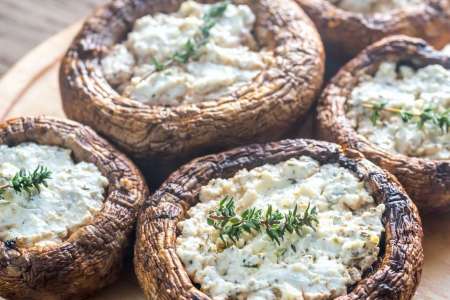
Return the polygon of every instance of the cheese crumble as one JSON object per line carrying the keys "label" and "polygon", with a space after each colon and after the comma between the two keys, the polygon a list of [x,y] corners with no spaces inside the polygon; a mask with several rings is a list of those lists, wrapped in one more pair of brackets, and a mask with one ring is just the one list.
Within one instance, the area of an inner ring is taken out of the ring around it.
{"label": "cheese crumble", "polygon": [[413,6],[424,4],[426,2],[423,0],[327,0],[330,2],[340,8],[348,11],[367,14],[378,13],[383,13],[391,11],[397,9],[407,9]]}
{"label": "cheese crumble", "polygon": [[[364,273],[378,258],[380,237],[384,229],[381,219],[384,208],[383,204],[377,205],[360,180],[349,171],[335,164],[321,165],[310,157],[303,156],[273,165],[267,164],[250,170],[242,169],[229,179],[214,179],[201,189],[199,196],[200,202],[189,209],[187,219],[178,224],[181,234],[177,239],[177,252],[192,280],[201,286],[202,290],[214,299],[330,299],[347,293],[347,287],[359,281]],[[245,234],[236,245],[224,249],[216,230],[207,224],[208,213],[218,208],[218,202],[226,196],[235,198],[237,215],[251,207],[265,210],[269,204],[284,213],[298,205],[302,213],[309,204],[317,208],[319,222],[315,231],[309,228],[302,228],[302,236],[287,233],[279,246],[264,233]]]}
{"label": "cheese crumble", "polygon": [[365,76],[353,90],[350,97],[347,101],[347,116],[358,133],[365,137],[372,143],[392,153],[398,153],[413,157],[420,157],[438,160],[450,159],[450,133],[444,131],[431,121],[425,122],[421,129],[416,122],[404,122],[399,113],[381,112],[380,120],[374,125],[370,118],[373,110],[364,107],[364,103],[371,101],[377,103],[386,103],[386,108],[403,109],[407,111],[419,114],[429,107],[435,112],[442,113],[450,109],[450,71],[439,65],[429,65],[416,71],[409,66],[401,66],[397,72],[395,63],[387,62],[381,64],[375,76]]}
{"label": "cheese crumble", "polygon": [[251,32],[255,22],[255,16],[248,6],[228,4],[224,14],[210,31],[210,35],[206,44],[198,49],[198,55],[185,64],[177,63],[170,66],[161,71],[157,70],[154,61],[161,63],[168,61],[176,52],[182,50],[187,41],[195,36],[204,23],[203,16],[211,8],[211,4],[202,4],[192,1],[184,1],[178,12],[171,14],[146,15],[136,21],[132,32],[129,33],[126,41],[113,47],[108,55],[103,58],[101,62],[103,73],[110,84],[116,87],[118,91],[136,100],[147,104],[172,106],[184,103],[194,103],[209,100],[214,100],[221,96],[229,94],[251,80],[259,74],[272,59],[272,55],[266,52],[256,52],[257,46]]}
{"label": "cheese crumble", "polygon": [[448,44],[441,50],[444,54],[449,55],[450,55],[450,44]]}
{"label": "cheese crumble", "polygon": [[28,194],[24,192],[17,193],[12,189],[7,189],[3,197],[0,201],[0,239],[4,241],[17,240],[17,244],[24,247],[33,246],[43,247],[50,246],[60,243],[74,230],[90,221],[101,209],[103,205],[105,188],[109,183],[94,164],[83,162],[75,163],[71,157],[71,150],[53,146],[40,145],[33,143],[24,143],[13,147],[9,147],[5,145],[0,145],[0,185],[8,184],[16,173],[22,169],[32,171],[39,165],[46,166],[51,172],[51,178],[47,181],[48,187],[42,186],[39,193]]}

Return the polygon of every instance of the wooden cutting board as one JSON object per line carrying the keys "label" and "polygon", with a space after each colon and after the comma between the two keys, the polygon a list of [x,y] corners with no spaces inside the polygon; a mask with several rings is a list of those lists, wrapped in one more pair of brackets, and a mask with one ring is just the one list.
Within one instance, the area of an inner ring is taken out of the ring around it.
{"label": "wooden cutting board", "polygon": [[[58,83],[58,70],[60,60],[72,39],[81,26],[81,21],[66,29],[48,40],[33,50],[15,65],[3,78],[0,82],[0,121],[11,117],[24,116],[47,115],[61,117],[65,117],[61,105]],[[440,215],[424,216],[423,220],[425,233],[424,245],[425,249],[425,263],[421,282],[414,300],[441,300],[450,299],[450,213]],[[98,293],[92,300],[140,300],[145,298],[139,288],[131,265],[127,265],[121,278],[116,284]]]}

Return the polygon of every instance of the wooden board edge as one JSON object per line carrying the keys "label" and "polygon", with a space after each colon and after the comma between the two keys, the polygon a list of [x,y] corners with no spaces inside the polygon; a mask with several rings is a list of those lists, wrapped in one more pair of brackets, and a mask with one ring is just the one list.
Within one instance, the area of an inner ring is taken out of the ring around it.
{"label": "wooden board edge", "polygon": [[[4,120],[10,111],[21,99],[21,98],[33,84],[36,81],[47,72],[56,64],[60,61],[70,44],[73,38],[78,32],[83,24],[83,20],[77,22],[43,42],[32,50],[21,59],[4,75],[0,81],[0,90],[3,96],[0,100],[0,120]],[[40,59],[36,62],[37,56]]]}

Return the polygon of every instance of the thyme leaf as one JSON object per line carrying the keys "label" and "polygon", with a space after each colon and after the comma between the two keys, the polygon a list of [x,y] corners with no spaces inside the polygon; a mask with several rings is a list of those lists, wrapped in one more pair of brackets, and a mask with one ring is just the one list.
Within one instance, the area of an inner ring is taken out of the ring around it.
{"label": "thyme leaf", "polygon": [[226,196],[220,201],[217,209],[209,213],[207,220],[208,225],[212,226],[219,231],[219,236],[226,248],[231,244],[236,244],[244,232],[249,233],[256,232],[258,233],[263,231],[268,235],[270,239],[278,245],[280,245],[286,233],[295,233],[300,236],[303,235],[301,231],[303,227],[309,227],[315,230],[315,226],[318,224],[317,211],[315,207],[308,206],[303,214],[299,213],[297,204],[293,210],[289,210],[288,213],[284,214],[278,210],[274,210],[270,204],[264,213],[261,209],[253,208],[246,209],[241,215],[237,215],[235,209],[235,203],[233,198]]}
{"label": "thyme leaf", "polygon": [[154,68],[158,71],[161,71],[165,69],[165,68],[164,64],[160,62],[154,57],[151,58],[151,63],[156,67]]}
{"label": "thyme leaf", "polygon": [[32,172],[28,172],[24,169],[22,169],[14,175],[10,182],[10,183],[0,186],[0,199],[3,199],[4,194],[8,188],[13,190],[18,193],[24,191],[30,195],[34,191],[40,192],[41,185],[47,186],[47,181],[51,176],[51,171],[45,167],[40,165]]}
{"label": "thyme leaf", "polygon": [[372,121],[373,125],[376,125],[381,116],[381,111],[386,107],[387,103],[388,102],[379,102],[381,103],[376,103],[372,105],[372,113],[370,119]]}
{"label": "thyme leaf", "polygon": [[436,124],[436,117],[433,111],[432,112],[432,108],[426,108],[420,113],[418,125],[419,128],[423,128],[424,124],[428,121],[431,121]]}
{"label": "thyme leaf", "polygon": [[403,110],[400,111],[400,115],[401,117],[403,122],[407,123],[411,121],[414,116],[414,114],[410,112]]}
{"label": "thyme leaf", "polygon": [[448,133],[448,132],[450,125],[450,109],[447,109],[446,111],[439,116],[437,116],[437,125],[440,127],[443,132]]}

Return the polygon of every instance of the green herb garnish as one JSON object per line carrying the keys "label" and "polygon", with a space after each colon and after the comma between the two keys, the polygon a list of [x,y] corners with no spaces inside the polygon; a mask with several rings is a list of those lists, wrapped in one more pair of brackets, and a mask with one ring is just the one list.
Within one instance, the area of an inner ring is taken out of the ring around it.
{"label": "green herb garnish", "polygon": [[185,44],[181,48],[181,49],[175,52],[170,59],[165,62],[160,62],[153,58],[151,62],[155,67],[156,71],[161,71],[168,67],[174,63],[185,64],[192,58],[197,57],[199,49],[207,44],[210,36],[210,30],[216,25],[219,20],[224,14],[230,2],[228,1],[224,1],[214,5],[204,14],[203,19],[203,23],[193,38],[189,38]]}
{"label": "green herb garnish", "polygon": [[430,122],[441,129],[443,133],[448,133],[448,129],[450,126],[450,108],[441,113],[434,111],[431,107],[425,108],[422,112],[418,113],[408,111],[404,109],[400,109],[391,107],[386,107],[387,102],[373,103],[375,102],[367,102],[363,104],[363,106],[372,110],[370,118],[374,126],[377,124],[381,116],[382,111],[391,113],[399,115],[404,123],[408,123],[413,122],[417,124],[418,128],[423,128],[426,122]]}
{"label": "green herb garnish", "polygon": [[386,107],[387,103],[388,102],[381,102],[379,103],[373,104],[371,108],[372,108],[372,113],[370,119],[372,121],[373,125],[376,125],[381,116],[381,111]]}
{"label": "green herb garnish", "polygon": [[151,59],[151,63],[156,67],[154,68],[158,71],[160,71],[164,70],[165,67],[164,64],[163,64],[156,59],[157,58],[152,57]]}
{"label": "green herb garnish", "polygon": [[414,114],[408,111],[406,111],[402,109],[399,114],[400,114],[400,116],[403,122],[407,123],[411,121],[414,116]]}
{"label": "green herb garnish", "polygon": [[42,166],[38,166],[33,172],[28,172],[24,169],[22,169],[14,175],[10,182],[10,183],[0,186],[0,199],[2,199],[4,194],[7,189],[12,189],[18,193],[24,191],[30,195],[35,191],[40,192],[40,186],[42,185],[47,186],[47,180],[51,177],[51,172],[47,168]]}
{"label": "green herb garnish", "polygon": [[315,230],[315,227],[318,223],[316,208],[309,205],[303,214],[298,213],[297,205],[293,210],[289,210],[287,214],[284,214],[278,210],[274,210],[270,204],[264,214],[261,209],[252,208],[246,209],[241,215],[237,215],[235,209],[235,203],[233,197],[226,197],[219,202],[219,206],[216,210],[209,213],[207,223],[219,231],[219,236],[226,248],[230,245],[229,240],[232,244],[236,244],[244,232],[248,233],[265,231],[271,240],[280,246],[286,232],[293,233],[301,235],[302,227],[309,227]]}
{"label": "green herb garnish", "polygon": [[439,126],[443,132],[448,133],[448,132],[450,125],[450,109],[448,109],[440,115],[437,115],[436,119],[437,123],[437,126]]}

